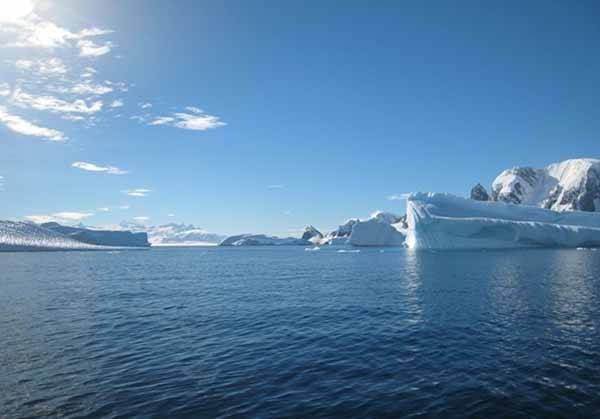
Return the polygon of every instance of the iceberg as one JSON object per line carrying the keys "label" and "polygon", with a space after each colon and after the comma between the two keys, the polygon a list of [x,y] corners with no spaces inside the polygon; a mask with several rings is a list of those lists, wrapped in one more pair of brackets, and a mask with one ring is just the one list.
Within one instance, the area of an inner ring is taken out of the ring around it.
{"label": "iceberg", "polygon": [[403,217],[399,217],[393,214],[379,211],[371,215],[369,219],[354,223],[348,242],[350,244],[354,246],[403,246],[405,241],[406,231]]}
{"label": "iceberg", "polygon": [[415,249],[492,248],[533,247],[539,246],[554,247],[600,247],[600,214],[594,212],[572,211],[559,212],[538,207],[500,202],[470,200],[448,194],[436,193],[418,193],[410,196],[407,201],[407,219],[406,246]]}

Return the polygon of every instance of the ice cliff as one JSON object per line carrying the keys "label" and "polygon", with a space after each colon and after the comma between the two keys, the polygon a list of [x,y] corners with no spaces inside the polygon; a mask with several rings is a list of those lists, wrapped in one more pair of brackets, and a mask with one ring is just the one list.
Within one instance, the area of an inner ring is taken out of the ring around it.
{"label": "ice cliff", "polygon": [[543,246],[556,247],[585,247],[600,246],[600,213],[577,211],[560,212],[528,205],[518,205],[502,202],[484,202],[461,198],[447,194],[431,193],[418,193],[409,197],[407,203],[407,221],[408,225],[406,243],[409,248],[447,249],[452,248],[502,248]]}

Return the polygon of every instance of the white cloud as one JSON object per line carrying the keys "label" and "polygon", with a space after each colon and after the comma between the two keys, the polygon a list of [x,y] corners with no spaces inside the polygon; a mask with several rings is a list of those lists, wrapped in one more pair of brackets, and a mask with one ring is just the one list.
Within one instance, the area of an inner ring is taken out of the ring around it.
{"label": "white cloud", "polygon": [[77,45],[80,50],[80,56],[85,57],[95,57],[104,55],[110,52],[112,48],[113,44],[110,42],[105,42],[101,45],[97,44],[91,40],[85,39],[77,41]]}
{"label": "white cloud", "polygon": [[143,109],[151,108],[153,105],[151,103],[147,102],[145,103],[143,103],[139,106]]}
{"label": "white cloud", "polygon": [[102,212],[110,212],[110,208],[106,207],[100,207],[102,208],[98,208],[97,211]]}
{"label": "white cloud", "polygon": [[13,94],[12,99],[16,104],[42,111],[46,111],[64,113],[74,113],[91,114],[99,112],[102,108],[103,104],[102,101],[94,101],[89,105],[83,100],[75,100],[74,102],[70,102],[51,96],[37,96],[29,94],[17,89]]}
{"label": "white cloud", "polygon": [[88,67],[85,67],[84,71],[81,75],[81,78],[92,78],[97,72],[97,70],[92,67]]}
{"label": "white cloud", "polygon": [[171,213],[166,215],[168,216],[166,217],[175,217],[175,214]]}
{"label": "white cloud", "polygon": [[122,192],[126,194],[133,197],[145,197],[153,190],[148,189],[138,188],[139,189],[136,189],[126,190]]}
{"label": "white cloud", "polygon": [[79,83],[75,85],[69,90],[73,93],[80,94],[86,94],[103,95],[111,92],[114,90],[110,87],[101,85],[95,85],[88,83]]}
{"label": "white cloud", "polygon": [[23,217],[26,219],[33,222],[38,223],[54,222],[63,223],[71,223],[78,222],[85,218],[90,217],[95,214],[91,212],[78,212],[68,211],[66,212],[60,212],[49,215],[30,215]]}
{"label": "white cloud", "polygon": [[58,48],[71,47],[80,47],[77,42],[84,41],[88,41],[94,43],[86,38],[106,35],[114,31],[94,27],[90,28],[86,28],[78,32],[73,32],[50,21],[44,19],[33,13],[24,18],[4,23],[1,29],[6,35],[12,35],[12,39],[5,45],[16,47]]}
{"label": "white cloud", "polygon": [[78,161],[73,163],[72,167],[87,171],[98,172],[110,174],[120,175],[127,174],[128,172],[117,167],[109,166],[99,166],[95,164],[86,162],[82,162]]}
{"label": "white cloud", "polygon": [[17,69],[24,71],[32,71],[35,73],[42,75],[54,75],[54,76],[66,74],[67,72],[67,68],[64,62],[59,58],[53,57],[53,58],[33,60],[24,59],[20,59],[14,62]]}
{"label": "white cloud", "polygon": [[201,131],[218,128],[227,124],[220,121],[217,116],[196,113],[196,111],[203,112],[198,108],[192,108],[194,109],[193,113],[176,112],[169,116],[163,116],[155,117],[148,125],[167,125],[183,129],[192,130],[199,130]]}
{"label": "white cloud", "polygon": [[119,209],[124,210],[129,210],[130,208],[130,206],[128,205],[123,205],[119,206]]}
{"label": "white cloud", "polygon": [[0,122],[4,123],[8,129],[9,129],[20,134],[31,136],[42,137],[52,141],[63,141],[67,139],[62,132],[54,129],[38,126],[16,115],[9,114],[4,107],[0,107]]}
{"label": "white cloud", "polygon": [[115,99],[109,106],[112,108],[116,108],[124,106],[124,104],[123,100],[119,99]]}
{"label": "white cloud", "polygon": [[387,199],[393,201],[399,201],[408,199],[409,196],[410,198],[411,193],[404,193],[400,194],[396,194],[388,196]]}
{"label": "white cloud", "polygon": [[171,117],[158,117],[149,123],[149,125],[161,125],[170,123],[174,121],[175,119]]}
{"label": "white cloud", "polygon": [[267,189],[276,190],[284,189],[285,187],[284,185],[280,184],[271,184],[273,185],[268,185]]}
{"label": "white cloud", "polygon": [[11,88],[9,84],[7,83],[0,83],[0,96],[9,96],[11,93]]}
{"label": "white cloud", "polygon": [[135,216],[137,217],[132,217],[132,219],[138,222],[144,222],[149,220],[150,218],[151,217],[143,216]]}
{"label": "white cloud", "polygon": [[197,114],[199,114],[203,113],[203,110],[197,107],[191,106],[189,106],[185,108],[187,111]]}

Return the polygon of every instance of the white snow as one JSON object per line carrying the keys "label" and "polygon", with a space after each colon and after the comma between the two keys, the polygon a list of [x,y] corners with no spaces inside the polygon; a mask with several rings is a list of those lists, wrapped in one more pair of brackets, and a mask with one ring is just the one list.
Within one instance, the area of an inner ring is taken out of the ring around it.
{"label": "white snow", "polygon": [[[600,172],[600,160],[596,159],[584,158],[580,159],[574,159],[552,164],[543,169],[523,168],[516,167],[502,172],[494,181],[492,187],[492,194],[496,200],[538,206],[560,211],[581,209],[581,198],[587,193],[592,193],[589,188],[598,188]],[[600,211],[600,196],[592,199],[595,207],[590,210]]]}
{"label": "white snow", "polygon": [[585,247],[600,246],[600,213],[579,211],[559,212],[531,206],[509,204],[501,202],[485,202],[466,199],[447,194],[433,193],[419,193],[409,196],[407,203],[407,217],[408,227],[406,245],[410,248],[427,248],[432,249],[455,248],[500,248],[546,246],[573,247]]}

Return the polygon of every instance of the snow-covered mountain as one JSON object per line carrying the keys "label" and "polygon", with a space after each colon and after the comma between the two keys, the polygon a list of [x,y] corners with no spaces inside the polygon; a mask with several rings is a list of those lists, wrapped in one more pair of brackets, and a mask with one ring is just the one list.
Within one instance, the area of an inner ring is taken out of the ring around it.
{"label": "snow-covered mountain", "polygon": [[26,222],[0,221],[0,251],[20,251],[43,250],[86,250],[103,249],[103,247],[92,245],[78,241],[61,233],[45,228],[33,223]]}
{"label": "snow-covered mountain", "polygon": [[419,193],[407,198],[407,217],[408,225],[406,245],[411,248],[443,249],[448,248],[501,248],[545,246],[550,247],[600,247],[600,213],[577,211],[559,212],[533,206],[523,206],[500,202],[484,202],[462,198],[447,194]]}
{"label": "snow-covered mountain", "polygon": [[269,236],[262,234],[243,234],[241,235],[236,235],[228,237],[220,243],[220,246],[274,246],[297,245],[310,245],[314,243],[307,240],[292,237],[282,238],[274,236]]}
{"label": "snow-covered mountain", "polygon": [[491,194],[491,200],[511,203],[537,206],[558,211],[576,210],[585,211],[600,211],[600,160],[585,158],[568,160],[550,165],[545,168],[539,169],[527,167],[517,167],[503,171],[493,182]]}
{"label": "snow-covered mountain", "polygon": [[139,232],[146,232],[150,243],[154,246],[176,246],[174,245],[187,246],[218,245],[221,241],[225,239],[225,236],[209,232],[203,229],[190,225],[173,223],[157,226],[146,226],[134,223],[122,222],[120,225],[121,228]]}

